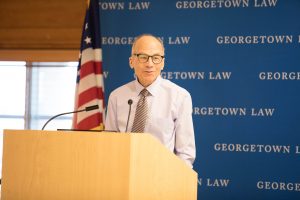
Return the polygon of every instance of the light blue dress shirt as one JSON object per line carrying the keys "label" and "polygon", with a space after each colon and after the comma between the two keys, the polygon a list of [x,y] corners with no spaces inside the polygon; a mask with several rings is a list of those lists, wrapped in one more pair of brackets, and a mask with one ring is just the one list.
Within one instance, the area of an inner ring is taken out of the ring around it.
{"label": "light blue dress shirt", "polygon": [[[189,92],[168,80],[164,79],[159,76],[151,85],[146,88],[151,94],[147,97],[149,115],[144,132],[149,133],[155,137],[166,147],[184,161],[191,167],[195,159],[196,154],[194,133],[192,115],[192,101]],[[110,94],[107,108],[107,112],[105,124],[105,130],[111,130],[125,133],[129,110],[128,100],[131,99],[133,100],[127,132],[131,131],[135,114],[137,103],[140,97],[139,94],[145,88],[136,80],[133,81],[118,88]]]}

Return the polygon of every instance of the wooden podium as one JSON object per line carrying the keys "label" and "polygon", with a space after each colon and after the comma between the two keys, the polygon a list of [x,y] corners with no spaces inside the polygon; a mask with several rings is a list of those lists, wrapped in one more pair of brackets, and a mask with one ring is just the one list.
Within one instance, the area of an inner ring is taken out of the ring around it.
{"label": "wooden podium", "polygon": [[20,130],[5,130],[3,142],[2,193],[2,199],[9,200],[54,200],[67,199],[89,200],[93,199],[104,200],[197,200],[197,173],[190,168],[149,134],[117,133],[99,132],[101,133],[89,132],[39,131]]}

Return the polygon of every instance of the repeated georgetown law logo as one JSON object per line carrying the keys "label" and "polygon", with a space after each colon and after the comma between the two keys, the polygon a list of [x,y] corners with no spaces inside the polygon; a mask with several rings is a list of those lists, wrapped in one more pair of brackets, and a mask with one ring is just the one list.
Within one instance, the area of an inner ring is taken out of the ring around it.
{"label": "repeated georgetown law logo", "polygon": [[239,35],[240,36],[235,35],[233,36],[217,36],[216,40],[219,45],[224,44],[222,45],[231,44],[289,44],[293,43],[293,35],[249,35],[245,36]]}
{"label": "repeated georgetown law logo", "polygon": [[296,192],[300,192],[300,183],[286,182],[280,181],[258,181],[256,185],[259,190],[274,190],[287,191],[291,192],[292,191]]}
{"label": "repeated georgetown law logo", "polygon": [[205,106],[201,107],[194,107],[193,110],[193,115],[204,116],[219,116],[228,117],[237,116],[242,117],[240,116],[262,117],[271,117],[274,115],[275,109],[276,108],[262,108],[264,107],[257,108],[237,107],[210,107]]}
{"label": "repeated georgetown law logo", "polygon": [[[161,76],[166,79],[173,80],[228,80],[231,78],[232,72],[209,72],[191,71],[163,71],[162,73],[161,71]],[[174,67],[170,66],[171,69]]]}
{"label": "repeated georgetown law logo", "polygon": [[258,74],[260,80],[300,80],[300,72],[260,72],[259,75]]}
{"label": "repeated georgetown law logo", "polygon": [[284,145],[270,144],[251,144],[231,143],[225,143],[217,142],[219,143],[215,143],[213,147],[214,151],[218,152],[235,153],[239,152],[242,153],[261,153],[272,154],[270,153],[277,154],[299,154],[299,146]]}
{"label": "repeated georgetown law logo", "polygon": [[227,9],[228,8],[249,8],[247,7],[262,8],[274,7],[278,4],[278,0],[199,0],[197,1],[177,1],[175,5],[177,9],[206,9],[223,8]]}
{"label": "repeated georgetown law logo", "polygon": [[[135,37],[133,36],[103,36],[102,39],[102,45],[132,45],[134,41]],[[183,35],[179,35],[181,36],[173,36],[159,37],[164,43],[164,45],[187,45],[190,43],[191,37],[192,36]]]}
{"label": "repeated georgetown law logo", "polygon": [[120,2],[102,1],[98,3],[101,10],[136,10],[148,10],[150,7],[151,3],[149,1],[147,2]]}
{"label": "repeated georgetown law logo", "polygon": [[[279,0],[199,0],[197,1],[176,1],[175,5],[176,9],[203,9],[224,8],[245,8],[249,7],[260,8],[276,7]],[[113,1],[115,2],[107,1],[100,1],[99,6],[101,10],[149,10],[151,6],[151,2],[149,1],[131,2],[125,2]]]}
{"label": "repeated georgetown law logo", "polygon": [[224,188],[228,187],[230,183],[230,179],[226,178],[227,179],[223,178],[198,178],[198,182],[199,186],[213,187],[220,188]]}

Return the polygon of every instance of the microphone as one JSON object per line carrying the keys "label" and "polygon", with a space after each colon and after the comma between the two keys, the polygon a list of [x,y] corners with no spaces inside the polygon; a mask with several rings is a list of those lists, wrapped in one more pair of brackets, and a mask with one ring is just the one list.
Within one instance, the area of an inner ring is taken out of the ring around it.
{"label": "microphone", "polygon": [[133,102],[132,99],[129,99],[128,102],[129,108],[128,117],[127,121],[126,128],[125,132],[127,132],[128,126],[129,121],[131,112],[131,106]]}
{"label": "microphone", "polygon": [[89,106],[84,109],[72,111],[73,112],[68,112],[59,114],[52,117],[46,122],[42,128],[43,131],[44,129],[49,122],[55,118],[60,117],[58,116],[69,114],[81,112],[86,111],[86,112],[97,109],[100,107],[97,105],[91,105],[93,106]]}

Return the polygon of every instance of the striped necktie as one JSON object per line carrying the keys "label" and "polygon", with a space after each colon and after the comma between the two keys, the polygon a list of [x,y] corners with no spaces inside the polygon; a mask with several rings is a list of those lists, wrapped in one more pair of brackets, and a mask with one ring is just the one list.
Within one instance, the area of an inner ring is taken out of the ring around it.
{"label": "striped necktie", "polygon": [[147,98],[146,98],[149,94],[149,93],[147,89],[143,89],[140,93],[141,96],[138,102],[137,106],[134,120],[132,128],[132,132],[135,132],[140,133],[144,132],[144,130],[148,115],[148,111]]}

